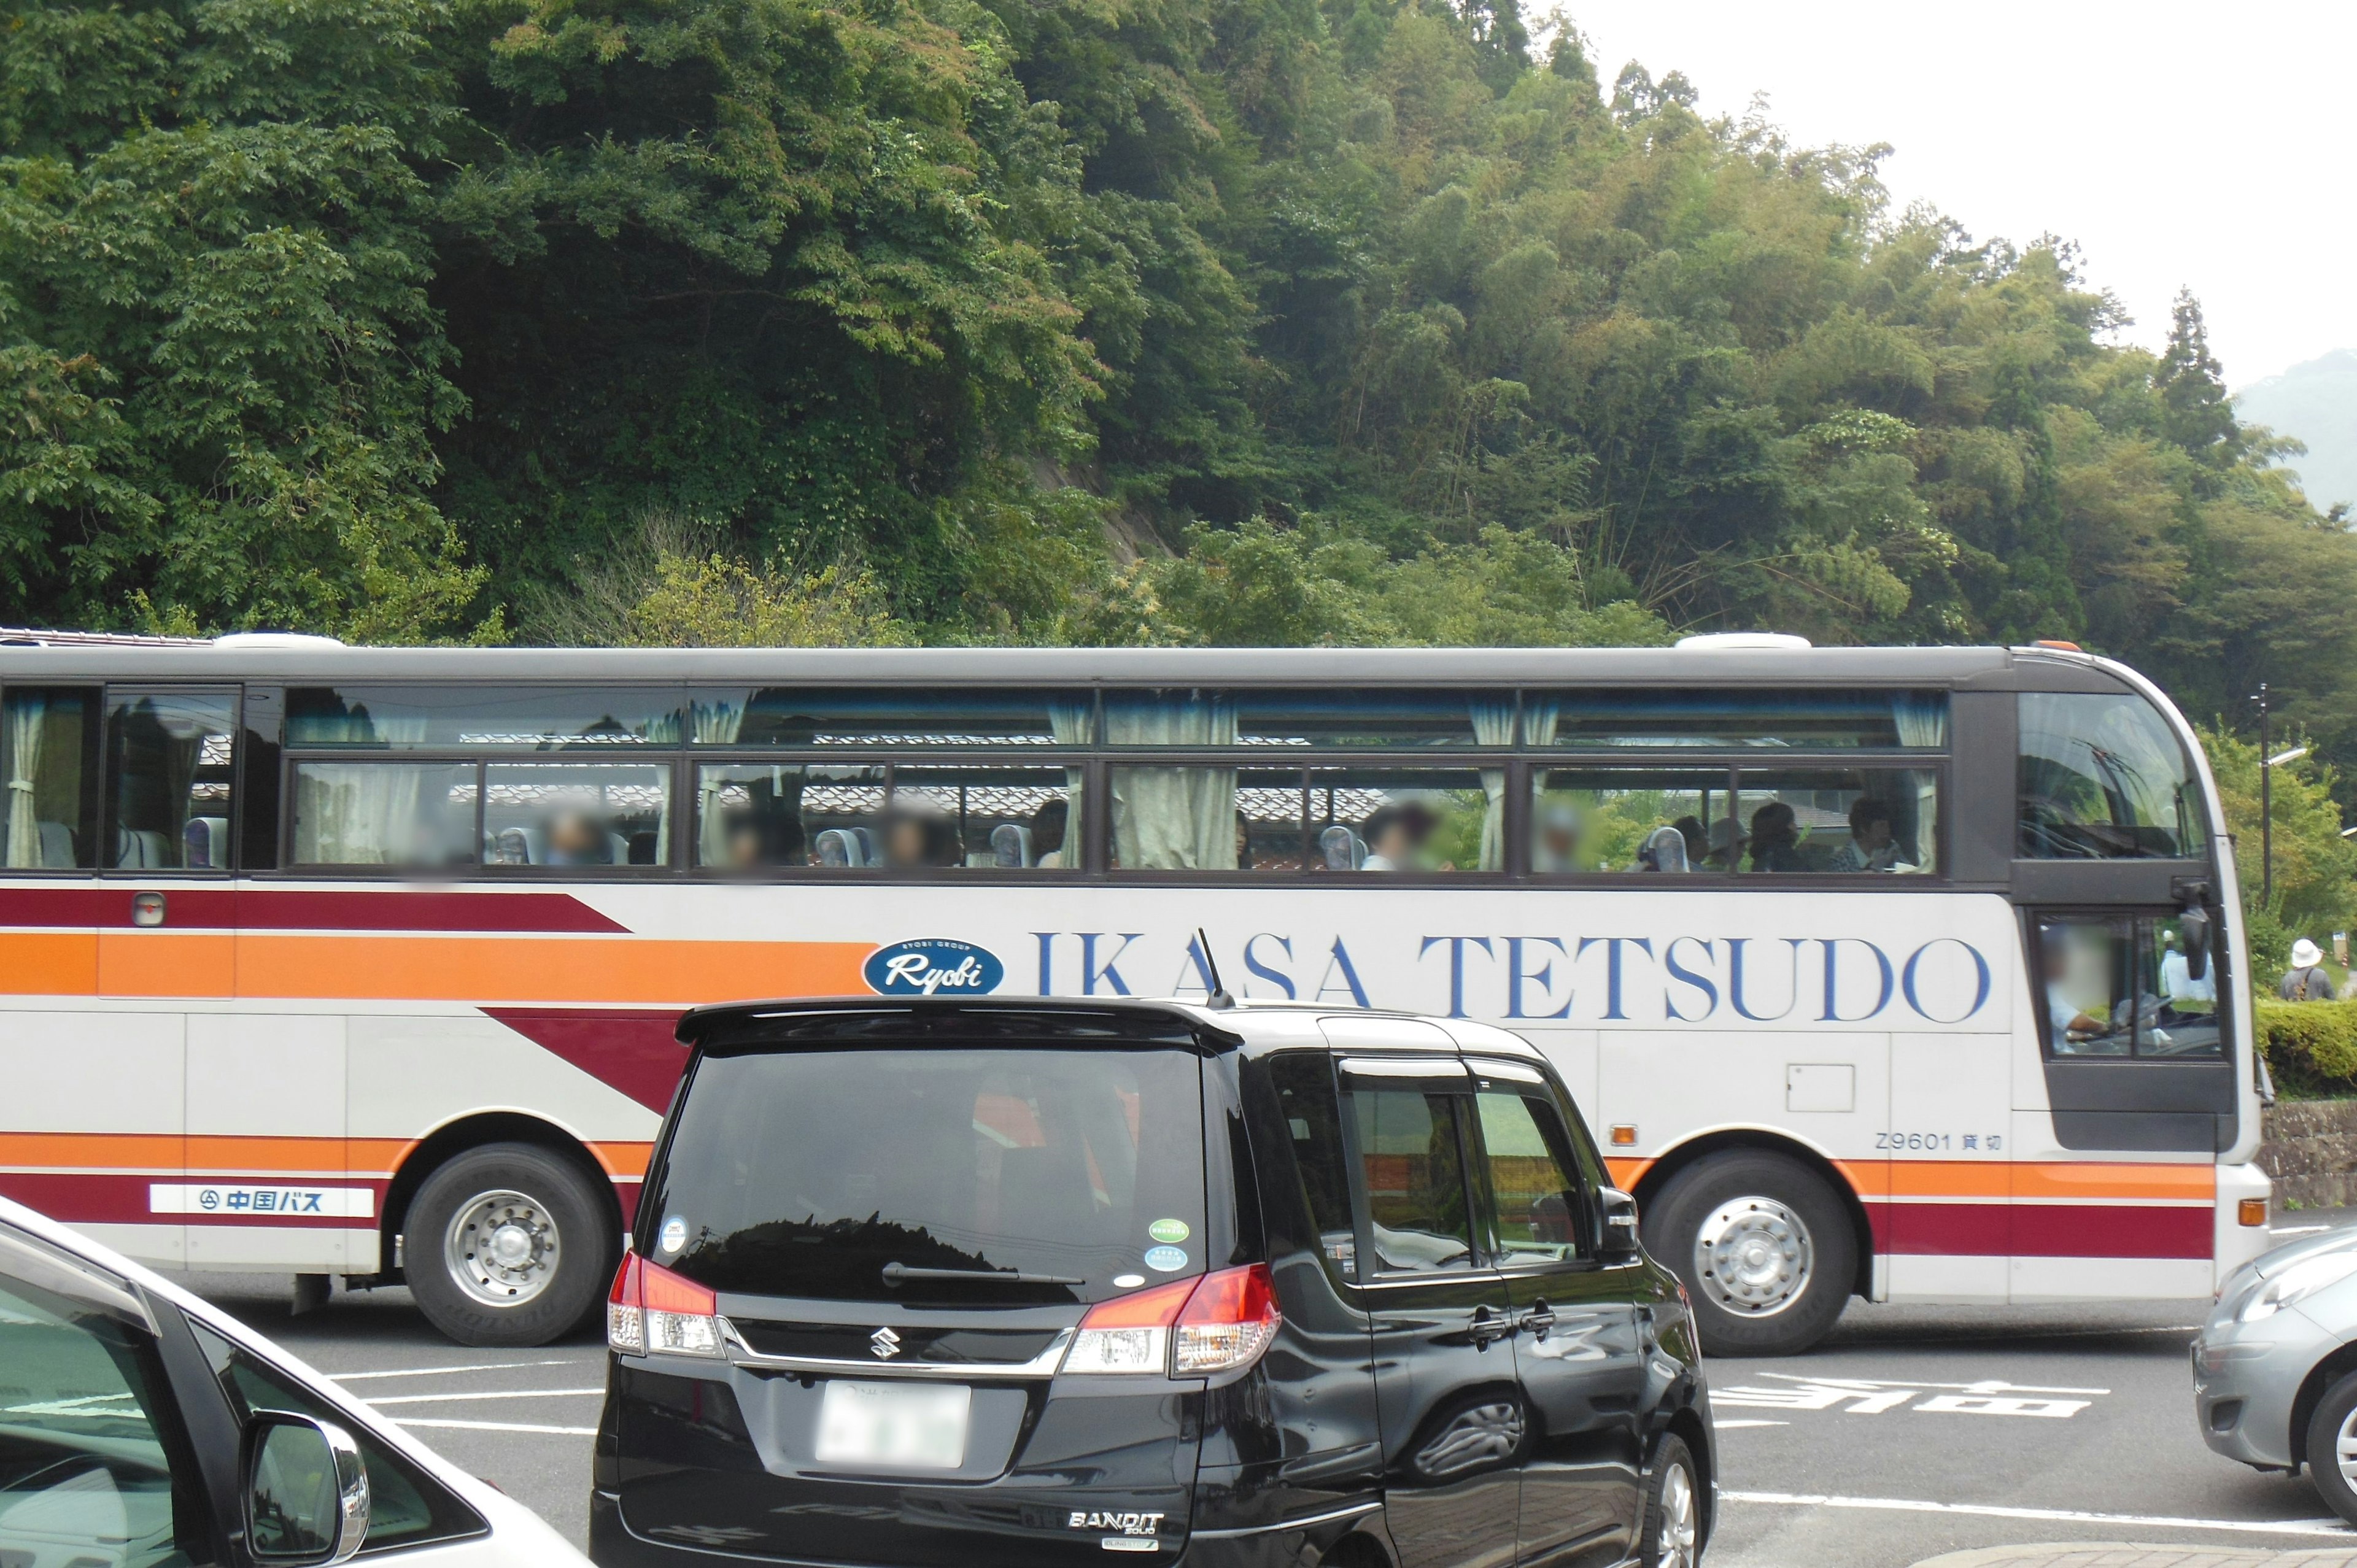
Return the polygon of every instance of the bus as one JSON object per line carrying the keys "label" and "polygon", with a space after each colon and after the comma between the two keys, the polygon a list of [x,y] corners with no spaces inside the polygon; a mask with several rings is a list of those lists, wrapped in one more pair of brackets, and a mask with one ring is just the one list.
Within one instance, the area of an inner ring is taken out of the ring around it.
{"label": "bus", "polygon": [[[297,1295],[404,1282],[434,1325],[465,1344],[537,1344],[571,1329],[602,1301],[683,1058],[673,1023],[693,1004],[839,994],[1209,997],[1217,981],[1243,1006],[1399,1010],[1515,1029],[1560,1069],[1719,1351],[1793,1353],[1824,1337],[1849,1300],[1986,1303],[2201,1295],[2268,1241],[2241,905],[2218,798],[2192,730],[2149,681],[2071,647],[1819,649],[1773,635],[1718,635],[1647,650],[382,650],[274,633],[176,641],[0,634],[0,1190],[151,1264],[295,1275]],[[1038,1122],[1010,1105],[992,1137],[1017,1152]],[[1018,1156],[976,1175],[979,1203],[1026,1166]]]}

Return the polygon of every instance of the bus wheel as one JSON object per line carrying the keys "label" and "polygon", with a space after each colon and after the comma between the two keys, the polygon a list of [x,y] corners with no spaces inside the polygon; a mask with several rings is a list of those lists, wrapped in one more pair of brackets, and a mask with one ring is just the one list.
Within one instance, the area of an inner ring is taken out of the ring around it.
{"label": "bus wheel", "polygon": [[1684,1281],[1691,1296],[1702,1347],[1712,1355],[1780,1356],[1805,1351],[1828,1334],[1846,1305],[1856,1273],[1856,1238],[1846,1211],[1819,1176],[1793,1159],[1762,1151],[1732,1150],[1706,1156],[1674,1176],[1649,1205],[1644,1231],[1648,1248]]}
{"label": "bus wheel", "polygon": [[576,1327],[599,1304],[616,1266],[619,1243],[592,1182],[568,1161],[533,1144],[501,1142],[459,1153],[432,1173],[411,1201],[404,1225],[404,1273],[414,1297],[428,1321],[455,1342],[470,1346],[538,1346]]}

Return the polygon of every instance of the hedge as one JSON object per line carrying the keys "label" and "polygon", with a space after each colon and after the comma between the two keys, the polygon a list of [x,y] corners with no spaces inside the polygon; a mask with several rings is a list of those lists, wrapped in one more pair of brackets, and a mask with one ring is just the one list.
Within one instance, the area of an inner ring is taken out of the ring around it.
{"label": "hedge", "polygon": [[2254,1035],[2279,1090],[2298,1098],[2345,1098],[2357,1094],[2357,1001],[2295,1003],[2261,999],[2255,1006]]}

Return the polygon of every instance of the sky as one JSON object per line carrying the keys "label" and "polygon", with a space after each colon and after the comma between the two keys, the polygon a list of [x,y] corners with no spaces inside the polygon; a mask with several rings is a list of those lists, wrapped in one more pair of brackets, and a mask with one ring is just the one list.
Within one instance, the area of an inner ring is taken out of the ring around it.
{"label": "sky", "polygon": [[1801,144],[1892,145],[1883,176],[1897,205],[1928,200],[1975,236],[2027,242],[2048,231],[2080,243],[2086,281],[2113,291],[2136,320],[2126,338],[2158,349],[2178,289],[2189,285],[2201,302],[2214,349],[2233,389],[2357,341],[2357,0],[2252,0],[2196,5],[2175,0],[1565,0],[1572,24],[1588,38],[1606,87],[1631,58],[1659,77],[1681,69],[1699,90],[1703,113],[1742,114],[1755,91],[1768,95],[1767,117]]}

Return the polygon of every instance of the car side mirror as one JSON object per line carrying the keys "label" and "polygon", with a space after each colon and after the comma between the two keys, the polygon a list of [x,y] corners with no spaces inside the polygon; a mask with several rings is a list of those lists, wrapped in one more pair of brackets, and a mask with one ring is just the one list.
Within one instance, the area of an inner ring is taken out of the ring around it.
{"label": "car side mirror", "polygon": [[2181,910],[2178,918],[2179,931],[2184,945],[2187,972],[2190,979],[2198,981],[2205,977],[2209,962],[2212,921],[2206,909],[2196,907]]}
{"label": "car side mirror", "polygon": [[1600,1253],[1602,1261],[1609,1262],[1628,1262],[1641,1255],[1638,1205],[1632,1196],[1616,1188],[1603,1188],[1599,1195],[1599,1210],[1602,1225]]}
{"label": "car side mirror", "polygon": [[245,1530],[252,1560],[273,1568],[328,1568],[346,1563],[359,1552],[371,1524],[371,1493],[362,1455],[350,1433],[338,1424],[287,1412],[264,1411],[253,1414],[245,1441],[244,1491]]}

